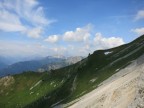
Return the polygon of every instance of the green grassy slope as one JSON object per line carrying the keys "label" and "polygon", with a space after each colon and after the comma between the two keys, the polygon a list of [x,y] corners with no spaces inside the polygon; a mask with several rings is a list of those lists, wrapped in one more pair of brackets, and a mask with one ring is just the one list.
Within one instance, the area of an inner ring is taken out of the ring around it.
{"label": "green grassy slope", "polygon": [[[1,92],[0,95],[0,108],[10,108],[23,107],[28,104],[29,104],[34,101],[45,95],[48,92],[50,92],[56,89],[61,85],[63,84],[64,80],[61,78],[63,77],[54,77],[49,74],[45,73],[41,74],[42,73],[26,72],[28,73],[23,73],[18,75],[14,75],[13,77],[14,79],[14,83],[7,87],[3,85],[0,86],[1,89],[0,90],[4,92]],[[63,82],[61,81],[63,80]]]}
{"label": "green grassy slope", "polygon": [[[104,50],[99,50],[90,55],[86,58],[79,62],[73,65],[62,68],[57,70],[53,70],[50,72],[38,73],[34,73],[30,72],[17,75],[14,75],[15,82],[7,87],[3,85],[0,86],[1,89],[2,87],[3,92],[0,92],[0,107],[5,108],[17,107],[34,108],[47,108],[52,107],[58,104],[61,104],[69,102],[89,92],[97,87],[100,83],[108,78],[119,70],[123,68],[129,64],[143,54],[144,54],[144,35],[129,44],[128,44],[120,46],[115,48]],[[110,52],[109,54],[105,54],[106,52]]]}

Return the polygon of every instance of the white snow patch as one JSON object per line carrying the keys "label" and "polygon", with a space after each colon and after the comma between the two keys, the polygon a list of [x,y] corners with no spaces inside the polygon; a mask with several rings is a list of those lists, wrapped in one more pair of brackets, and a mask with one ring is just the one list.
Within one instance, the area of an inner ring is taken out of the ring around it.
{"label": "white snow patch", "polygon": [[42,80],[38,81],[35,85],[30,88],[30,90],[31,90],[42,82]]}
{"label": "white snow patch", "polygon": [[113,52],[111,51],[112,52],[108,51],[103,53],[106,55],[111,54]]}
{"label": "white snow patch", "polygon": [[34,93],[35,92],[30,92],[30,95]]}
{"label": "white snow patch", "polygon": [[52,85],[56,82],[51,82],[50,85]]}
{"label": "white snow patch", "polygon": [[92,83],[94,83],[97,79],[98,78],[94,78],[89,81]]}
{"label": "white snow patch", "polygon": [[55,83],[54,87],[58,86],[56,85]]}
{"label": "white snow patch", "polygon": [[79,95],[82,95],[87,92],[85,91],[84,91]]}
{"label": "white snow patch", "polygon": [[64,78],[61,82],[62,84],[64,82]]}

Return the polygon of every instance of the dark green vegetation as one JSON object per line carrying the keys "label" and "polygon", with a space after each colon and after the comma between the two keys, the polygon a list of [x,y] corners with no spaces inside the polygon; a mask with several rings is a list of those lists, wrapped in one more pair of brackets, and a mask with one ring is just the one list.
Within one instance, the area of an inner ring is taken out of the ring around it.
{"label": "dark green vegetation", "polygon": [[58,104],[63,104],[71,101],[89,92],[97,87],[100,83],[108,78],[119,70],[122,69],[131,63],[132,61],[136,59],[143,54],[144,54],[144,35],[129,44],[126,44],[115,48],[104,50],[99,50],[90,55],[86,58],[79,62],[73,65],[68,66],[60,69],[54,70],[49,71],[51,72],[37,73],[29,72],[16,75],[12,76],[14,77],[14,82],[8,86],[2,85],[1,83],[0,88],[0,108],[17,108],[21,107],[30,108],[49,108],[54,106]]}

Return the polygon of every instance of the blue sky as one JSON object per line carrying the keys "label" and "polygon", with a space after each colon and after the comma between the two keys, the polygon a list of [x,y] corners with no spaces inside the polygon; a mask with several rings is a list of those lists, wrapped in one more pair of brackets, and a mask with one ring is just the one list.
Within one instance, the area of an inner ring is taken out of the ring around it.
{"label": "blue sky", "polygon": [[133,40],[144,33],[144,0],[1,0],[0,5],[0,56],[21,57],[33,57],[53,55],[78,56],[76,55],[86,56],[96,50],[100,49],[104,49],[114,47],[122,44],[127,43]]}

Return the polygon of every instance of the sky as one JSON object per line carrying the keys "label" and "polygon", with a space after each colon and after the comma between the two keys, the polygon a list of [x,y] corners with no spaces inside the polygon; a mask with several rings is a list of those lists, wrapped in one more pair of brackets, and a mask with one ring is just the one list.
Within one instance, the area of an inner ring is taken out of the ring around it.
{"label": "sky", "polygon": [[86,56],[96,50],[110,48],[118,46],[129,42],[135,39],[144,34],[144,0],[0,0],[0,56],[25,58],[26,57],[39,57],[59,55],[70,56]]}

